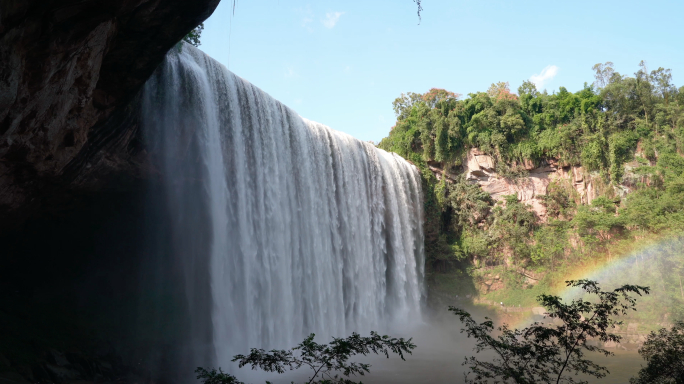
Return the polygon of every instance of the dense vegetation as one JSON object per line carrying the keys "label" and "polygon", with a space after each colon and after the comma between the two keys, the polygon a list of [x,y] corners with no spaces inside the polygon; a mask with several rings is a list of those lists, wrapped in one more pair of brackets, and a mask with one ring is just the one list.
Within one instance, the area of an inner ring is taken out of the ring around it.
{"label": "dense vegetation", "polygon": [[662,328],[657,332],[651,332],[643,346],[639,351],[640,355],[646,360],[646,366],[641,369],[636,377],[630,379],[630,384],[645,384],[650,383],[667,384],[671,383],[676,384],[684,383],[684,359],[682,359],[684,351],[684,322],[678,322],[670,329]]}
{"label": "dense vegetation", "polygon": [[[465,98],[444,90],[434,89],[424,94],[406,93],[393,102],[398,121],[388,136],[379,143],[380,148],[398,153],[418,166],[422,171],[424,181],[426,217],[425,231],[428,266],[433,272],[466,268],[473,265],[501,265],[548,271],[603,255],[617,243],[681,232],[684,226],[684,88],[673,86],[671,70],[660,68],[650,72],[642,61],[633,77],[614,72],[612,62],[594,65],[595,81],[573,94],[563,87],[553,93],[541,92],[526,80],[514,95],[506,82],[493,84],[488,91],[470,94]],[[550,184],[543,201],[548,213],[542,220],[514,195],[498,202],[463,177],[462,166],[471,147],[493,157],[497,174],[514,182],[527,174],[530,165],[555,164],[560,167],[581,166],[585,177],[591,178],[599,196],[588,204],[580,198],[570,182],[559,180]],[[444,176],[440,182],[427,164],[435,164],[456,177],[450,184]]]}

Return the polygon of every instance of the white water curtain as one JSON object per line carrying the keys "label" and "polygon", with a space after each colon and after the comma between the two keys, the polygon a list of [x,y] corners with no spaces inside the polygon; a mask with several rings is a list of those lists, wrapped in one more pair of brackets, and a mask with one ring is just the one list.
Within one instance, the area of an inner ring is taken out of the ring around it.
{"label": "white water curtain", "polygon": [[[355,332],[386,329],[389,324],[419,321],[423,296],[423,204],[419,171],[400,157],[315,122],[308,121],[196,49],[185,44],[181,52],[173,50],[144,89],[144,123],[152,153],[156,153],[173,222],[177,253],[187,259],[184,279],[189,291],[200,284],[210,284],[210,313],[195,316],[211,316],[211,332],[216,363],[225,364],[235,353],[247,353],[250,347],[271,348],[291,347],[313,331],[319,341],[328,341],[329,336],[343,337]],[[197,300],[190,291],[187,300]]]}

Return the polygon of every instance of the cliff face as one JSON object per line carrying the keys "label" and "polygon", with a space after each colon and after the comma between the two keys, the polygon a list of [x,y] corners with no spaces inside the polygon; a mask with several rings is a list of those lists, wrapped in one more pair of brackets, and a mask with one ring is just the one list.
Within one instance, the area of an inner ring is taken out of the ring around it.
{"label": "cliff face", "polygon": [[523,165],[528,173],[526,176],[511,180],[497,174],[494,170],[494,160],[488,155],[483,154],[474,149],[468,152],[467,162],[465,166],[467,180],[478,184],[496,200],[503,199],[504,195],[517,195],[519,200],[529,205],[540,218],[546,218],[546,209],[542,203],[541,198],[547,195],[549,184],[553,181],[565,181],[573,186],[580,198],[582,203],[588,204],[598,195],[590,177],[585,177],[581,166],[561,165],[556,161],[550,160],[536,167],[531,163]]}
{"label": "cliff face", "polygon": [[0,228],[21,219],[59,195],[105,188],[123,188],[146,172],[144,150],[139,143],[133,108],[126,107],[169,50],[187,33],[212,13],[220,0],[3,0],[0,6],[0,128]]}
{"label": "cliff face", "polygon": [[[542,202],[543,197],[547,195],[550,183],[555,182],[562,183],[573,188],[577,193],[577,197],[582,204],[590,204],[599,194],[601,188],[605,187],[598,175],[587,172],[580,166],[576,165],[562,164],[552,159],[548,159],[538,166],[529,162],[522,165],[527,172],[526,176],[511,179],[498,174],[495,168],[495,161],[492,157],[476,149],[470,149],[467,154],[467,160],[463,165],[463,171],[467,180],[478,185],[496,200],[502,200],[505,195],[517,195],[519,200],[529,205],[532,209],[543,221],[547,217],[546,209]],[[625,171],[622,184],[615,190],[616,194],[623,195],[630,192],[632,186],[637,184],[630,170],[639,164],[632,162],[624,165]],[[429,167],[439,180],[445,176],[448,181],[454,181],[457,176],[446,172],[440,163],[430,162]]]}
{"label": "cliff face", "polygon": [[[146,257],[155,252],[143,245],[155,243],[147,237],[166,235],[163,229],[149,235],[146,220],[165,223],[161,208],[145,198],[145,182],[152,171],[139,131],[137,93],[169,51],[182,37],[212,13],[220,0],[1,0],[0,5],[0,244],[0,313],[0,381],[31,382],[116,381],[126,374],[162,376],[164,372],[192,372],[192,367],[181,366],[181,354],[168,345],[182,345],[185,311],[182,300],[173,303],[173,312],[137,301],[142,297],[184,297],[175,291],[174,277],[179,274],[171,262],[153,264]],[[178,326],[169,331],[167,318],[156,318],[161,313],[172,318]],[[171,283],[155,294],[159,281]]]}

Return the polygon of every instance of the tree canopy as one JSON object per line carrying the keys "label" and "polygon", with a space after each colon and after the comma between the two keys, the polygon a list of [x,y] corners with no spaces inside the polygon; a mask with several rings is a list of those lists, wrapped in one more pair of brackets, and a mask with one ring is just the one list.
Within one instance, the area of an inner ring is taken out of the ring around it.
{"label": "tree canopy", "polygon": [[[550,93],[525,80],[514,94],[507,82],[495,82],[484,92],[471,93],[466,97],[441,89],[433,89],[423,94],[409,92],[402,95],[392,103],[398,119],[388,136],[379,143],[379,147],[399,154],[423,170],[426,218],[425,227],[428,265],[438,270],[477,260],[496,265],[508,258],[518,266],[553,268],[559,258],[586,258],[608,249],[611,241],[639,237],[647,234],[676,233],[684,228],[684,88],[674,86],[670,69],[658,68],[651,71],[643,60],[634,75],[623,75],[615,70],[612,61],[594,65],[595,79],[574,93],[563,87]],[[466,186],[469,182],[459,175],[471,148],[492,157],[497,174],[515,183],[527,174],[530,167],[552,164],[562,167],[577,166],[599,196],[590,204],[580,198],[572,184],[558,179],[549,185],[547,195],[540,199],[548,213],[544,221],[534,215],[526,205],[518,204],[512,199],[497,201],[483,197],[477,191]],[[435,165],[452,176],[438,180],[428,163]],[[467,221],[462,218],[467,207],[478,207]]]}

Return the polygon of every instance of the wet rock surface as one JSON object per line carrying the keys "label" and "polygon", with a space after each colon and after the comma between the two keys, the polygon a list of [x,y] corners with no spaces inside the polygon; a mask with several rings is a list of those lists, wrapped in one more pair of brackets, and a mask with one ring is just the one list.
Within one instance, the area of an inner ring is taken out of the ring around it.
{"label": "wet rock surface", "polygon": [[[131,181],[144,173],[145,158],[137,126],[130,123],[133,111],[124,111],[169,50],[189,31],[210,15],[218,4],[218,0],[110,0],[88,1],[66,0],[8,0],[0,3],[0,128],[0,228],[14,226],[32,212],[52,203],[48,201],[58,195],[67,200],[72,191],[126,188],[125,181]],[[120,115],[115,123],[108,122],[116,113]]]}

